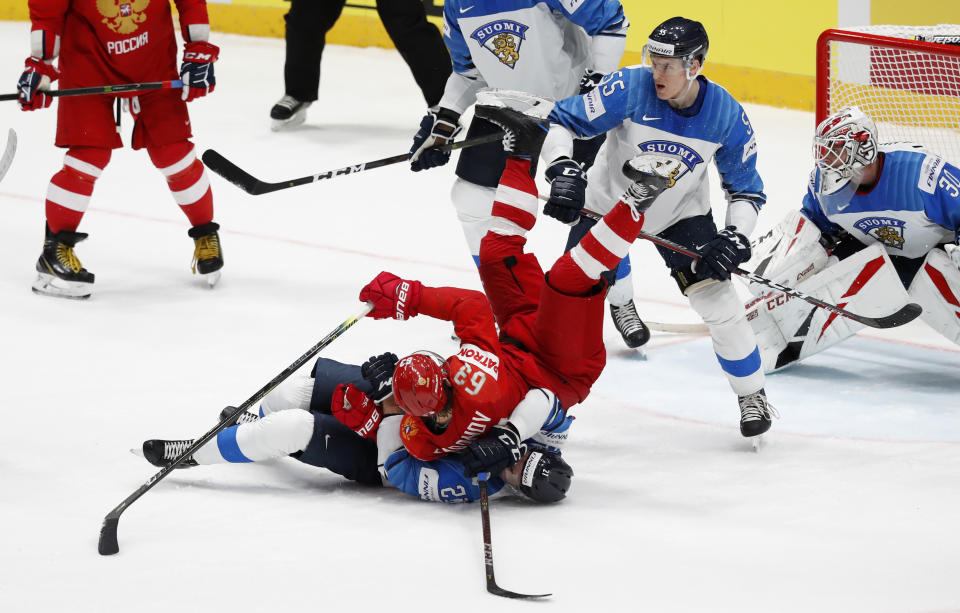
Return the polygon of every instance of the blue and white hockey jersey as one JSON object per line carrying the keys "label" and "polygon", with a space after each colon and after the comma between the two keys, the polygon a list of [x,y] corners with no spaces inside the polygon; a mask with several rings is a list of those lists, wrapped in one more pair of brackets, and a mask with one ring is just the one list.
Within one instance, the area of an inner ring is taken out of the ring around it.
{"label": "blue and white hockey jersey", "polygon": [[889,254],[910,258],[922,258],[938,244],[955,241],[960,233],[960,170],[937,155],[911,143],[886,143],[879,146],[882,164],[876,184],[868,190],[855,191],[852,183],[834,194],[820,195],[820,172],[818,167],[811,174],[802,210],[826,235],[844,230],[868,246],[879,242]]}
{"label": "blue and white hockey jersey", "polygon": [[684,218],[707,214],[710,210],[707,170],[711,158],[715,161],[728,202],[743,201],[751,204],[757,212],[764,203],[763,183],[756,169],[756,140],[754,131],[743,108],[725,89],[702,76],[698,77],[700,88],[696,101],[688,108],[676,109],[657,97],[651,69],[641,66],[632,66],[607,75],[597,87],[585,95],[571,97],[557,102],[548,119],[563,126],[580,138],[607,133],[607,139],[588,175],[586,209],[603,214],[609,211],[626,191],[629,182],[622,172],[623,164],[645,150],[678,155],[684,165],[676,185],[663,192],[645,214],[644,231],[656,234]]}
{"label": "blue and white hockey jersey", "polygon": [[[562,98],[576,93],[582,76],[587,68],[603,72],[615,69],[618,65],[629,23],[618,0],[446,0],[444,6],[443,37],[451,56],[454,73],[475,80],[475,88],[483,86],[519,90],[553,98]],[[619,40],[609,58],[592,58],[592,37],[613,37]],[[460,112],[472,102],[451,94],[449,84],[441,105]]]}

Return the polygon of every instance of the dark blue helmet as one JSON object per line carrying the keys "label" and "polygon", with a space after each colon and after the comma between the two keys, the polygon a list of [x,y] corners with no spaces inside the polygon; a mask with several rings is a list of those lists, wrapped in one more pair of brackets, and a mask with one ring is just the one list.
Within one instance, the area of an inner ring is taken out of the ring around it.
{"label": "dark blue helmet", "polygon": [[660,56],[681,58],[687,66],[696,58],[703,64],[709,47],[709,40],[702,23],[681,17],[673,17],[658,25],[650,34],[646,49],[649,54]]}
{"label": "dark blue helmet", "polygon": [[558,454],[551,452],[532,451],[529,456],[521,472],[520,481],[520,489],[523,493],[534,501],[548,503],[556,502],[565,498],[573,476],[573,470]]}

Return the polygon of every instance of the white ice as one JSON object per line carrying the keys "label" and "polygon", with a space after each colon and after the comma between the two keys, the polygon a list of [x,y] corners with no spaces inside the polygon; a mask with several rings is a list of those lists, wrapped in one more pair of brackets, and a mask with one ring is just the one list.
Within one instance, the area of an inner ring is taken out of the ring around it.
{"label": "white ice", "polygon": [[[119,555],[101,558],[95,549],[102,517],[157,471],[127,451],[149,438],[191,438],[211,429],[224,405],[241,403],[358,308],[356,294],[382,268],[431,284],[480,288],[447,196],[454,166],[413,174],[403,164],[253,198],[212,175],[226,264],[221,284],[211,291],[188,271],[193,246],[183,217],[145,153],[119,149],[101,179],[80,231],[91,233],[77,253],[97,278],[93,297],[85,303],[36,296],[29,290],[43,239],[43,195],[63,156],[53,145],[55,108],[26,114],[8,102],[0,108],[0,135],[15,127],[21,147],[0,192],[4,221],[0,230],[0,363],[5,405],[0,436],[0,611],[164,611],[529,610],[532,605],[500,599],[485,593],[479,507],[425,504],[391,490],[369,490],[289,459],[261,465],[204,467],[173,473],[121,516]],[[738,410],[705,338],[654,334],[645,363],[623,347],[608,321],[609,365],[588,401],[579,408],[567,455],[577,474],[569,497],[563,504],[542,508],[511,498],[492,501],[495,565],[500,585],[521,592],[553,592],[549,610],[928,613],[960,610],[960,377],[960,352],[919,321],[897,330],[872,331],[768,380],[767,391],[782,415],[759,454],[738,433]],[[263,179],[276,181],[405,152],[425,106],[405,65],[394,51],[329,46],[324,59],[321,96],[302,129],[284,134],[269,131],[268,109],[282,93],[283,41],[218,35],[217,92],[190,105],[198,149],[215,148]],[[759,162],[769,198],[759,228],[769,228],[800,202],[810,164],[812,114],[747,105],[759,142]],[[363,320],[323,353],[356,362],[384,350],[454,350],[449,324],[421,318],[405,323]],[[651,321],[696,322],[650,244],[632,249],[639,309]],[[29,46],[27,23],[1,23],[0,56],[10,92]],[[565,227],[543,218],[529,244],[547,266],[560,254]]]}

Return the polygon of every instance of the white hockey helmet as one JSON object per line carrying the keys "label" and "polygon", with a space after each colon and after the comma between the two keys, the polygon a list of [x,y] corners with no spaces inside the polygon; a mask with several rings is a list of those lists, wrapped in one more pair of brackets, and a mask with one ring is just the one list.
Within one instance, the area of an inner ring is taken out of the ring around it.
{"label": "white hockey helmet", "polygon": [[827,194],[835,192],[845,186],[855,176],[857,172],[877,159],[877,130],[874,121],[855,105],[843,108],[827,117],[817,126],[813,140],[813,155],[821,174],[820,191]]}

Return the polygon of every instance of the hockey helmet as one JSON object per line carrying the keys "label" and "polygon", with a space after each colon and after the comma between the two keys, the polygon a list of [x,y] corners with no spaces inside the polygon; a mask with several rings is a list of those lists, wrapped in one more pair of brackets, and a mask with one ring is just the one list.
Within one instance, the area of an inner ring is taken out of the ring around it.
{"label": "hockey helmet", "polygon": [[827,194],[835,192],[850,182],[857,172],[877,159],[877,130],[874,121],[856,106],[843,108],[827,117],[817,126],[813,140],[813,155],[821,176],[820,191]]}
{"label": "hockey helmet", "polygon": [[393,391],[398,405],[406,414],[418,417],[427,417],[444,408],[447,401],[447,392],[445,385],[449,379],[445,361],[437,354],[427,351],[419,351],[405,357],[398,362],[393,374]]}
{"label": "hockey helmet", "polygon": [[535,501],[547,503],[556,502],[565,498],[574,473],[572,468],[562,458],[559,454],[551,452],[532,451],[529,455],[520,474],[520,490],[528,497]]}
{"label": "hockey helmet", "polygon": [[684,68],[688,71],[694,59],[698,59],[702,68],[709,46],[709,40],[705,29],[700,22],[680,17],[673,17],[658,25],[651,33],[646,44],[643,48],[643,63],[649,65],[649,56],[656,56],[682,59]]}

